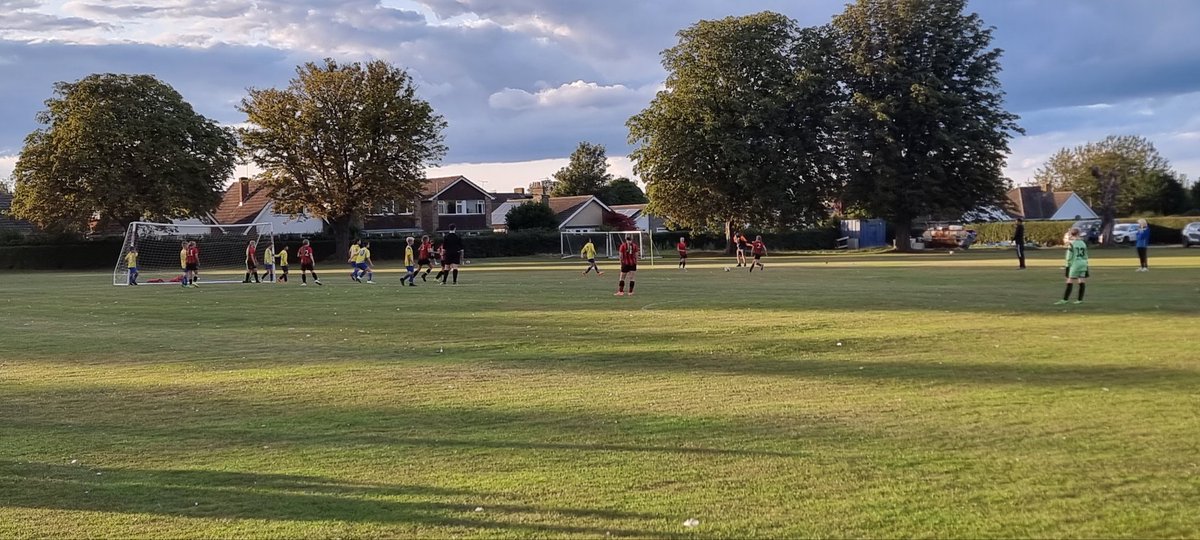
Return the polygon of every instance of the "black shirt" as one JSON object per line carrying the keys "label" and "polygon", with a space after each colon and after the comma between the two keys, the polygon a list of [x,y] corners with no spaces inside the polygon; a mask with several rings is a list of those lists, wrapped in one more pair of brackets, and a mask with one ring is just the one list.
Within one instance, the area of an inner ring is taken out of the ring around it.
{"label": "black shirt", "polygon": [[454,232],[448,232],[443,239],[443,248],[447,254],[456,254],[464,249],[463,248],[461,238]]}
{"label": "black shirt", "polygon": [[1013,242],[1020,244],[1024,244],[1024,227],[1023,223],[1019,223],[1016,227],[1013,238]]}

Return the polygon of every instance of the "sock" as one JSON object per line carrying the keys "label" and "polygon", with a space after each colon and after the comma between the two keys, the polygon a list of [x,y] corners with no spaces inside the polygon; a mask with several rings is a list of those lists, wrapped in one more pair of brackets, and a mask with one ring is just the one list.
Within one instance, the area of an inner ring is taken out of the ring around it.
{"label": "sock", "polygon": [[629,283],[629,292],[633,294],[635,283],[632,279]]}
{"label": "sock", "polygon": [[1073,286],[1073,284],[1069,283],[1067,283],[1063,298],[1064,301],[1068,300],[1072,292]]}
{"label": "sock", "polygon": [[314,279],[314,281],[319,281],[319,278],[318,278],[316,273],[314,272],[312,272],[312,275]]}
{"label": "sock", "polygon": [[253,274],[255,282],[258,283],[260,282],[260,277],[258,273],[256,272],[253,273]]}
{"label": "sock", "polygon": [[457,280],[459,271],[458,269],[453,269],[452,272],[453,279],[453,283],[457,284]]}
{"label": "sock", "polygon": [[621,280],[620,279],[619,284],[618,292],[624,292],[624,288],[625,284],[624,280]]}
{"label": "sock", "polygon": [[1079,285],[1078,294],[1078,298],[1076,298],[1080,301],[1083,301],[1085,293],[1086,283],[1081,282]]}

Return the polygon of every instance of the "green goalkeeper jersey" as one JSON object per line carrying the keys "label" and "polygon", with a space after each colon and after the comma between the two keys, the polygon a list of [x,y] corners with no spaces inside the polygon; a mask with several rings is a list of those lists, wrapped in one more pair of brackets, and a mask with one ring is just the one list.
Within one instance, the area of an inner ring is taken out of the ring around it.
{"label": "green goalkeeper jersey", "polygon": [[1068,247],[1066,255],[1066,266],[1071,269],[1077,269],[1082,270],[1088,268],[1088,248],[1086,242],[1076,239]]}

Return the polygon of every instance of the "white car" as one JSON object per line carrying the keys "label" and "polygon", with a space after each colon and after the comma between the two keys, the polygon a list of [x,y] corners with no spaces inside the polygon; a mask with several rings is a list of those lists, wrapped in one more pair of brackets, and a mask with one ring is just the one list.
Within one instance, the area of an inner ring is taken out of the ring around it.
{"label": "white car", "polygon": [[1114,242],[1120,244],[1132,244],[1136,242],[1139,226],[1136,224],[1127,224],[1117,224],[1113,226],[1112,237]]}
{"label": "white car", "polygon": [[1195,245],[1200,244],[1200,222],[1192,222],[1185,226],[1181,232],[1182,244],[1185,248]]}

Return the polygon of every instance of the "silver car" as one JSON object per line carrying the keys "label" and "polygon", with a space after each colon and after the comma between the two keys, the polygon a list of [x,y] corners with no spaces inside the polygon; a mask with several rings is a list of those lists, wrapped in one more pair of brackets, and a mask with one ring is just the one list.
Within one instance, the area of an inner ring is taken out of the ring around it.
{"label": "silver car", "polygon": [[1186,225],[1181,231],[1182,245],[1186,248],[1192,245],[1200,244],[1200,222],[1193,222]]}
{"label": "silver car", "polygon": [[1136,242],[1137,236],[1139,229],[1138,224],[1124,223],[1126,224],[1117,224],[1113,226],[1112,237],[1114,242],[1120,244],[1131,244]]}

